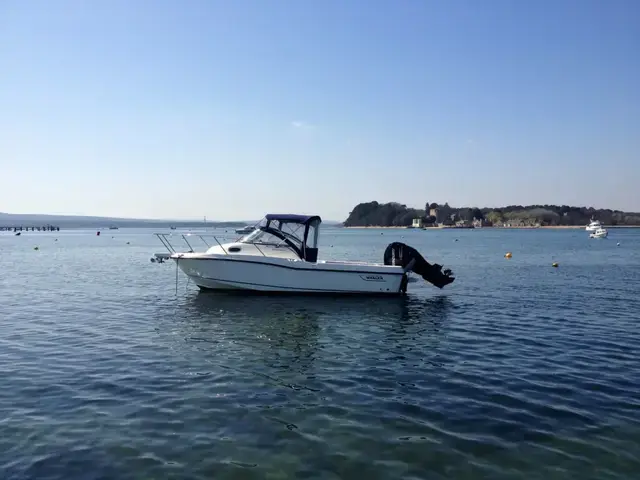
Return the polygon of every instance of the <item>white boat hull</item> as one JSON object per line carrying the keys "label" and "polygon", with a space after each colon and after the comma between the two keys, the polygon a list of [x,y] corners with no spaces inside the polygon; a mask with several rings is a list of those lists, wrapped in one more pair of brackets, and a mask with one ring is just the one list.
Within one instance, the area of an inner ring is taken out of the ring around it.
{"label": "white boat hull", "polygon": [[181,269],[199,288],[217,290],[245,290],[258,292],[360,294],[400,294],[404,275],[403,267],[351,262],[309,262],[284,258],[260,257],[235,255],[187,254],[171,255]]}
{"label": "white boat hull", "polygon": [[[233,242],[222,243],[214,236],[214,244],[209,244],[201,235],[197,236],[208,246],[204,252],[195,252],[190,235],[181,235],[188,250],[181,252],[174,247],[166,234],[156,234],[184,274],[202,289],[281,293],[399,295],[406,293],[410,271],[440,289],[456,280],[450,269],[442,269],[442,265],[430,263],[415,249],[400,242],[391,242],[383,252],[383,263],[318,260],[318,236],[321,219],[316,215],[282,214],[267,214],[253,232]],[[150,261],[164,264],[165,256],[158,254]]]}
{"label": "white boat hull", "polygon": [[608,234],[608,232],[607,230],[603,228],[598,228],[594,233],[590,233],[590,238],[606,238]]}

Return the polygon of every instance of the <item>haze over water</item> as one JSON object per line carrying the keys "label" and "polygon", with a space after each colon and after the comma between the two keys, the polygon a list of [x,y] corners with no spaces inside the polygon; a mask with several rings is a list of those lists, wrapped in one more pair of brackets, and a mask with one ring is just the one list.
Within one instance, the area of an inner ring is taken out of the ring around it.
{"label": "haze over water", "polygon": [[401,299],[311,298],[201,294],[179,274],[177,293],[175,265],[149,263],[152,253],[164,251],[150,230],[121,229],[116,231],[64,231],[53,233],[0,234],[0,368],[4,384],[0,392],[0,478],[9,480],[169,478],[192,479],[268,478],[377,479],[420,478],[635,479],[640,469],[640,330],[640,229],[610,229],[608,240],[591,240],[583,230],[485,230],[441,231],[323,229],[320,257],[381,261],[385,245],[397,239],[417,248],[427,259],[453,269],[457,281],[441,291],[425,283],[409,283],[409,296]]}

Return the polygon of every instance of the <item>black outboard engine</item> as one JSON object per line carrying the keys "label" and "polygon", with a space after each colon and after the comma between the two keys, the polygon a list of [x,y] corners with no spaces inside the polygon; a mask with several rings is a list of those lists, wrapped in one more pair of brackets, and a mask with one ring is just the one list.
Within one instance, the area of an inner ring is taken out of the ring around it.
{"label": "black outboard engine", "polygon": [[442,270],[442,265],[435,264],[431,264],[415,249],[405,244],[398,242],[394,242],[389,244],[384,253],[384,265],[397,265],[412,271],[421,276],[423,279],[440,288],[451,283],[455,280],[450,269]]}

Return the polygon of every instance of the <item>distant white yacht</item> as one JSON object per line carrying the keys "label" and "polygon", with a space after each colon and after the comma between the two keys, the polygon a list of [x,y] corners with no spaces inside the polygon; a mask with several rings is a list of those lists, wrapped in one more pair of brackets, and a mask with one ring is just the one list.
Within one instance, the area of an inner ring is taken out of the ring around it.
{"label": "distant white yacht", "polygon": [[604,228],[599,228],[594,232],[589,234],[590,239],[591,238],[606,238],[608,235],[608,231]]}
{"label": "distant white yacht", "polygon": [[597,220],[593,220],[586,226],[585,230],[589,232],[594,232],[603,227],[600,221]]}

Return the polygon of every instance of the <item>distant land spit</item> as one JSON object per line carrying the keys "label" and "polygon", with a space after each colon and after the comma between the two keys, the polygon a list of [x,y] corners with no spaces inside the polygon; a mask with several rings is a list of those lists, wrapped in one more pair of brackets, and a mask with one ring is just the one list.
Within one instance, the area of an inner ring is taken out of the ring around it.
{"label": "distant land spit", "polygon": [[245,222],[239,221],[218,222],[198,220],[173,220],[139,219],[110,217],[88,216],[32,214],[9,214],[0,212],[0,226],[4,227],[11,226],[21,226],[25,227],[53,225],[63,228],[106,228],[113,226],[120,228],[142,228],[149,227],[166,228],[173,226],[184,228],[205,227],[233,227],[255,223],[255,221],[249,221]]}
{"label": "distant land spit", "polygon": [[[112,217],[64,215],[32,214],[13,214],[0,212],[0,227],[41,227],[52,225],[62,228],[107,228],[112,226],[120,228],[168,228],[173,226],[177,228],[234,228],[246,225],[255,225],[259,220],[217,221],[203,220],[189,220],[167,219],[163,220],[155,219],[139,219]],[[324,221],[329,224],[340,222]]]}

